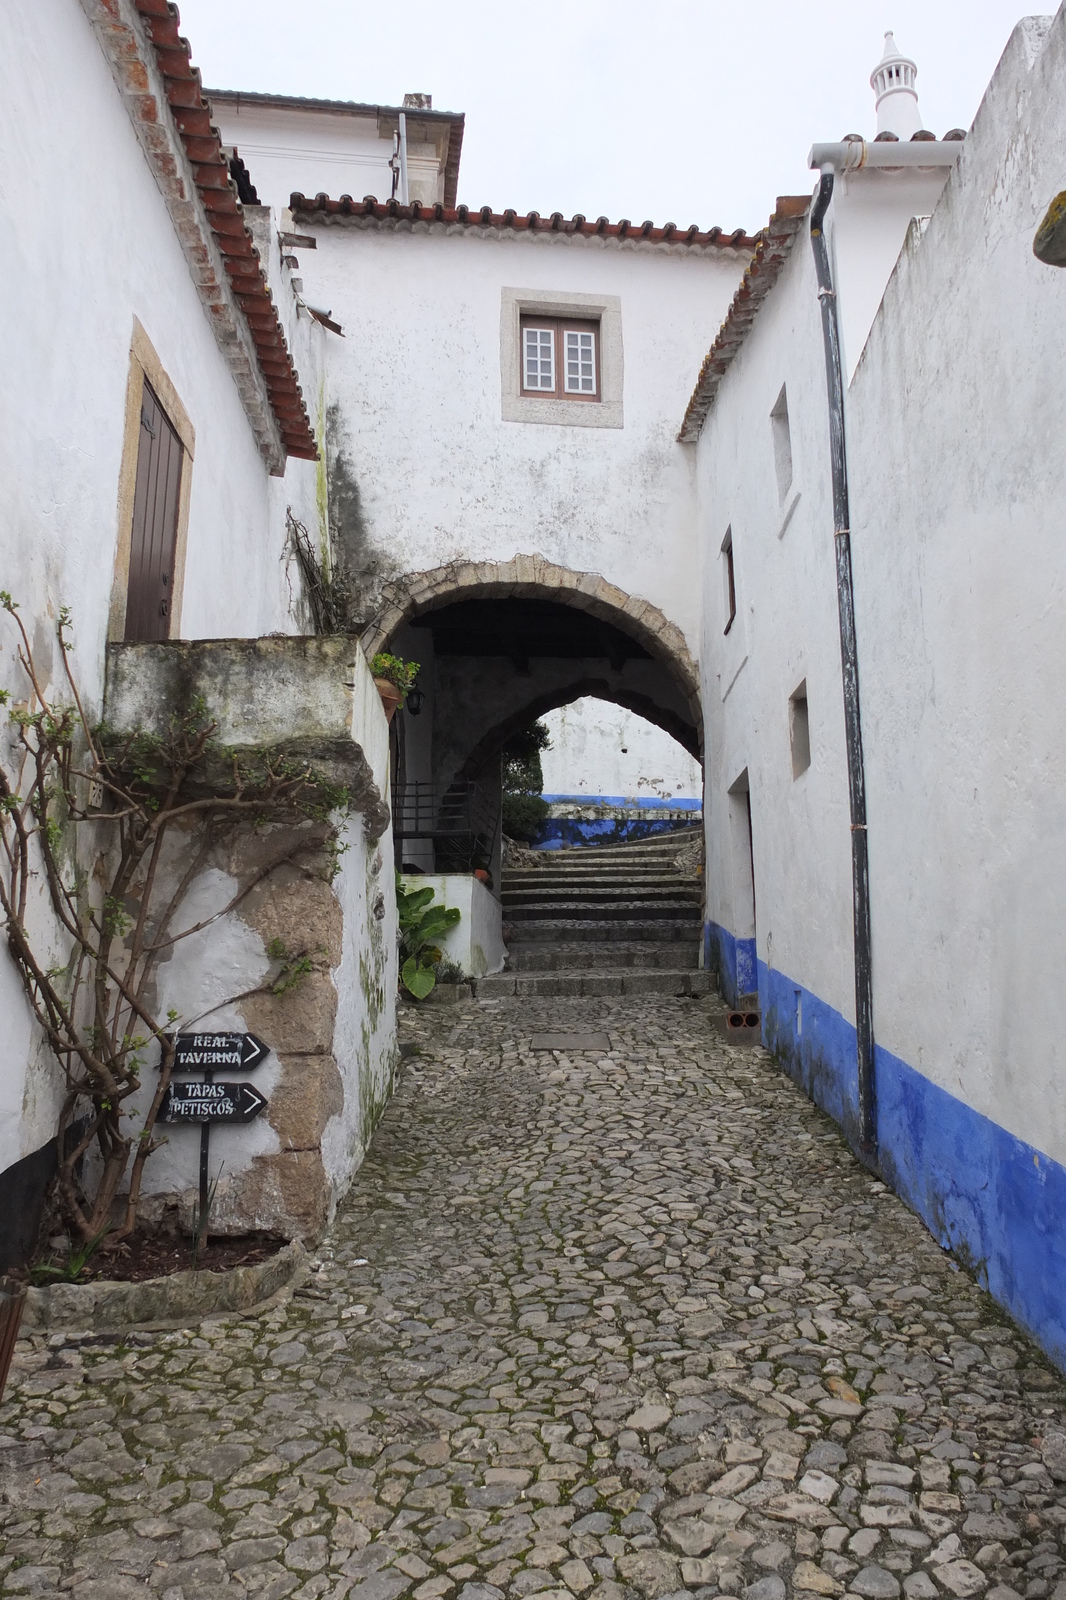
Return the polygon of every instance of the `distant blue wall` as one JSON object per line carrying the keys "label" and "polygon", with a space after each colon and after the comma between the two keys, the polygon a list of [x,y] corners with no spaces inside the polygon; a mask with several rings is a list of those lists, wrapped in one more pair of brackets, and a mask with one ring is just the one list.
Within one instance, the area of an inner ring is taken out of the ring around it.
{"label": "distant blue wall", "polygon": [[[875,1069],[880,1169],[885,1180],[920,1215],[942,1247],[953,1249],[994,1296],[1060,1366],[1066,1367],[1066,1169],[935,1084],[887,1050],[876,1047]],[[758,979],[764,1043],[813,1100],[842,1126],[854,1148],[858,1131],[856,1036],[854,1027],[839,1012],[805,988],[759,960]],[[709,923],[708,951],[717,957],[725,998],[732,1004],[746,942]]]}
{"label": "distant blue wall", "polygon": [[608,814],[588,816],[556,816],[547,818],[540,826],[533,842],[535,849],[557,849],[567,846],[629,842],[696,824],[702,816],[702,802],[698,799],[680,799],[665,801],[646,801],[617,796],[544,794],[542,798],[550,804],[569,807],[576,811],[594,807]]}

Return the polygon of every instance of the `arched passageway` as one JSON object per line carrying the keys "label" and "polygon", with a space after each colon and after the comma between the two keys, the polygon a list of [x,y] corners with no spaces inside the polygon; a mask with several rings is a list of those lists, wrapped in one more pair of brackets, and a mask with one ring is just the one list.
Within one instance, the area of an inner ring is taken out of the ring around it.
{"label": "arched passageway", "polygon": [[[368,656],[385,649],[420,664],[419,685],[426,699],[417,718],[408,711],[396,719],[396,802],[398,819],[409,796],[416,793],[420,816],[447,804],[454,814],[457,795],[485,797],[499,813],[499,750],[514,730],[555,708],[590,695],[624,706],[664,729],[698,759],[701,747],[701,719],[697,669],[682,631],[650,603],[626,594],[597,574],[572,571],[535,556],[517,556],[505,563],[457,563],[409,576],[390,585],[383,606],[362,637]],[[429,847],[418,852],[404,845],[403,856],[433,866]]]}

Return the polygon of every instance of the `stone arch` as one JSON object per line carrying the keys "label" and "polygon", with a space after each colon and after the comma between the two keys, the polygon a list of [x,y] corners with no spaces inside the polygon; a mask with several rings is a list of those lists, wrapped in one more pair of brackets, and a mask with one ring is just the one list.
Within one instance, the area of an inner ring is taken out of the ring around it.
{"label": "stone arch", "polygon": [[631,596],[596,573],[576,571],[553,563],[543,556],[517,554],[507,562],[459,560],[427,571],[408,574],[385,585],[380,608],[360,638],[368,659],[386,647],[396,630],[414,617],[439,605],[462,600],[514,598],[546,600],[574,607],[626,631],[670,671],[683,695],[699,740],[702,736],[698,670],[681,630],[650,602]]}
{"label": "stone arch", "polygon": [[496,754],[509,737],[521,727],[557,708],[587,696],[611,702],[634,712],[667,732],[691,755],[700,760],[700,751],[694,731],[675,714],[656,704],[650,697],[621,689],[602,678],[581,678],[567,688],[532,697],[522,709],[511,714],[484,735],[465,760],[454,781],[462,781],[476,777],[486,761]]}

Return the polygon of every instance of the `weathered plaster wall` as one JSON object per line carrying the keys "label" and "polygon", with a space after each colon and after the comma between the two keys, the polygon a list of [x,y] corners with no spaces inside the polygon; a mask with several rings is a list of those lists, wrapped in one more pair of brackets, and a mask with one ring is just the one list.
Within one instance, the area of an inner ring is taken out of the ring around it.
{"label": "weathered plaster wall", "polygon": [[[321,225],[302,218],[300,228],[315,232],[319,247],[300,261],[308,296],[332,308],[347,337],[328,346],[330,392],[337,402],[330,437],[335,536],[362,588],[360,615],[371,617],[387,579],[461,559],[508,560],[518,551],[536,551],[567,568],[601,572],[623,590],[656,603],[694,641],[698,633],[698,594],[691,575],[696,558],[691,463],[675,439],[692,375],[713,339],[745,262],[728,253],[694,256],[657,249],[562,241],[561,236],[481,237],[472,230],[452,233]],[[502,420],[501,309],[505,287],[620,296],[624,374],[624,427],[607,429]]]}
{"label": "weathered plaster wall", "polygon": [[[726,373],[697,446],[705,632],[701,649],[706,763],[707,917],[731,939],[757,940],[758,959],[854,1014],[850,932],[850,844],[821,331],[810,247],[803,232],[734,363]],[[806,680],[812,765],[793,779],[788,698]],[[782,494],[775,467],[771,412],[784,385],[789,400],[792,480]],[[727,634],[728,596],[723,542],[731,531],[737,610]],[[754,928],[750,918],[751,855],[743,788],[750,792],[756,909]],[[741,948],[741,990],[754,988],[753,949]],[[738,966],[731,945],[724,956],[727,971]]]}
{"label": "weathered plaster wall", "polygon": [[700,800],[702,793],[702,773],[699,763],[668,733],[635,713],[605,701],[586,697],[550,712],[542,719],[550,732],[551,745],[541,756],[545,795],[553,797],[619,798],[664,800],[678,798]]}
{"label": "weathered plaster wall", "polygon": [[[1059,689],[1064,663],[1056,600],[1066,583],[1058,507],[1064,411],[1063,275],[1033,259],[1032,235],[1061,179],[1066,10],[1053,20],[1031,19],[1017,28],[930,222],[912,228],[848,391],[847,408],[852,537],[869,819],[879,1158],[884,1173],[942,1240],[972,1262],[995,1296],[1062,1362],[1066,1360],[1066,1127],[1062,1113],[1057,954],[1062,943],[1066,842],[1060,822],[1065,734]],[[708,788],[708,940],[735,989],[757,978],[767,1043],[816,1099],[854,1135],[856,1114],[848,831],[821,346],[809,251],[799,245],[721,389],[698,452],[707,563],[704,673],[708,747],[721,743],[725,792]],[[751,461],[730,480],[729,454],[758,448],[759,424],[781,380],[770,372],[774,357],[788,386],[798,501],[786,524]],[[787,698],[801,678],[807,680],[812,764],[800,778],[791,776]],[[741,632],[724,637],[720,542],[732,518]],[[749,783],[754,837],[755,927],[745,911],[746,788]]]}
{"label": "weathered plaster wall", "polygon": [[955,173],[925,231],[911,234],[852,385],[850,407],[856,590],[867,754],[878,1039],[884,1047],[1039,1151],[1066,1162],[1059,993],[1066,881],[1062,796],[1066,780],[1066,716],[1061,689],[1066,657],[1061,618],[1066,562],[1062,533],[1062,456],[1066,425],[1066,273],[1040,264],[1032,254],[1033,232],[1062,180],[1061,150],[1066,139],[1066,12],[1018,25],[991,84]]}
{"label": "weathered plaster wall", "polygon": [[835,277],[847,287],[840,301],[839,316],[846,380],[853,375],[912,219],[932,213],[952,169],[942,167],[902,171],[864,169],[839,175],[834,189],[832,230]]}
{"label": "weathered plaster wall", "polygon": [[[45,683],[55,684],[59,663],[53,632],[59,606],[73,607],[75,630],[72,663],[91,712],[99,709],[107,622],[118,536],[117,505],[133,318],[140,319],[196,430],[181,627],[186,636],[287,631],[294,627],[284,570],[284,528],[276,512],[283,485],[271,485],[236,389],[189,274],[175,231],[97,42],[77,0],[58,0],[50,7],[6,6],[0,14],[0,142],[5,150],[0,202],[7,239],[5,372],[9,375],[0,396],[0,579],[28,617]],[[54,1104],[50,1064],[32,1041],[27,1008],[6,957],[0,963],[0,1009],[11,1026],[0,1085],[0,1169],[40,1145],[53,1131]],[[12,630],[6,621],[0,631],[0,683],[18,688]],[[23,1068],[29,1054],[38,1064],[28,1078]]]}

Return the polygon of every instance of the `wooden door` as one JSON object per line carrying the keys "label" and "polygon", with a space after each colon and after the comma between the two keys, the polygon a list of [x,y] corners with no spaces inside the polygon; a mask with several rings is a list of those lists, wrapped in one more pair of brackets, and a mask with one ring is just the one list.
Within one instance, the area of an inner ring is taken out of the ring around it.
{"label": "wooden door", "polygon": [[164,640],[169,636],[173,589],[183,448],[176,433],[149,384],[145,380],[142,397],[125,628],[125,639],[140,641]]}

